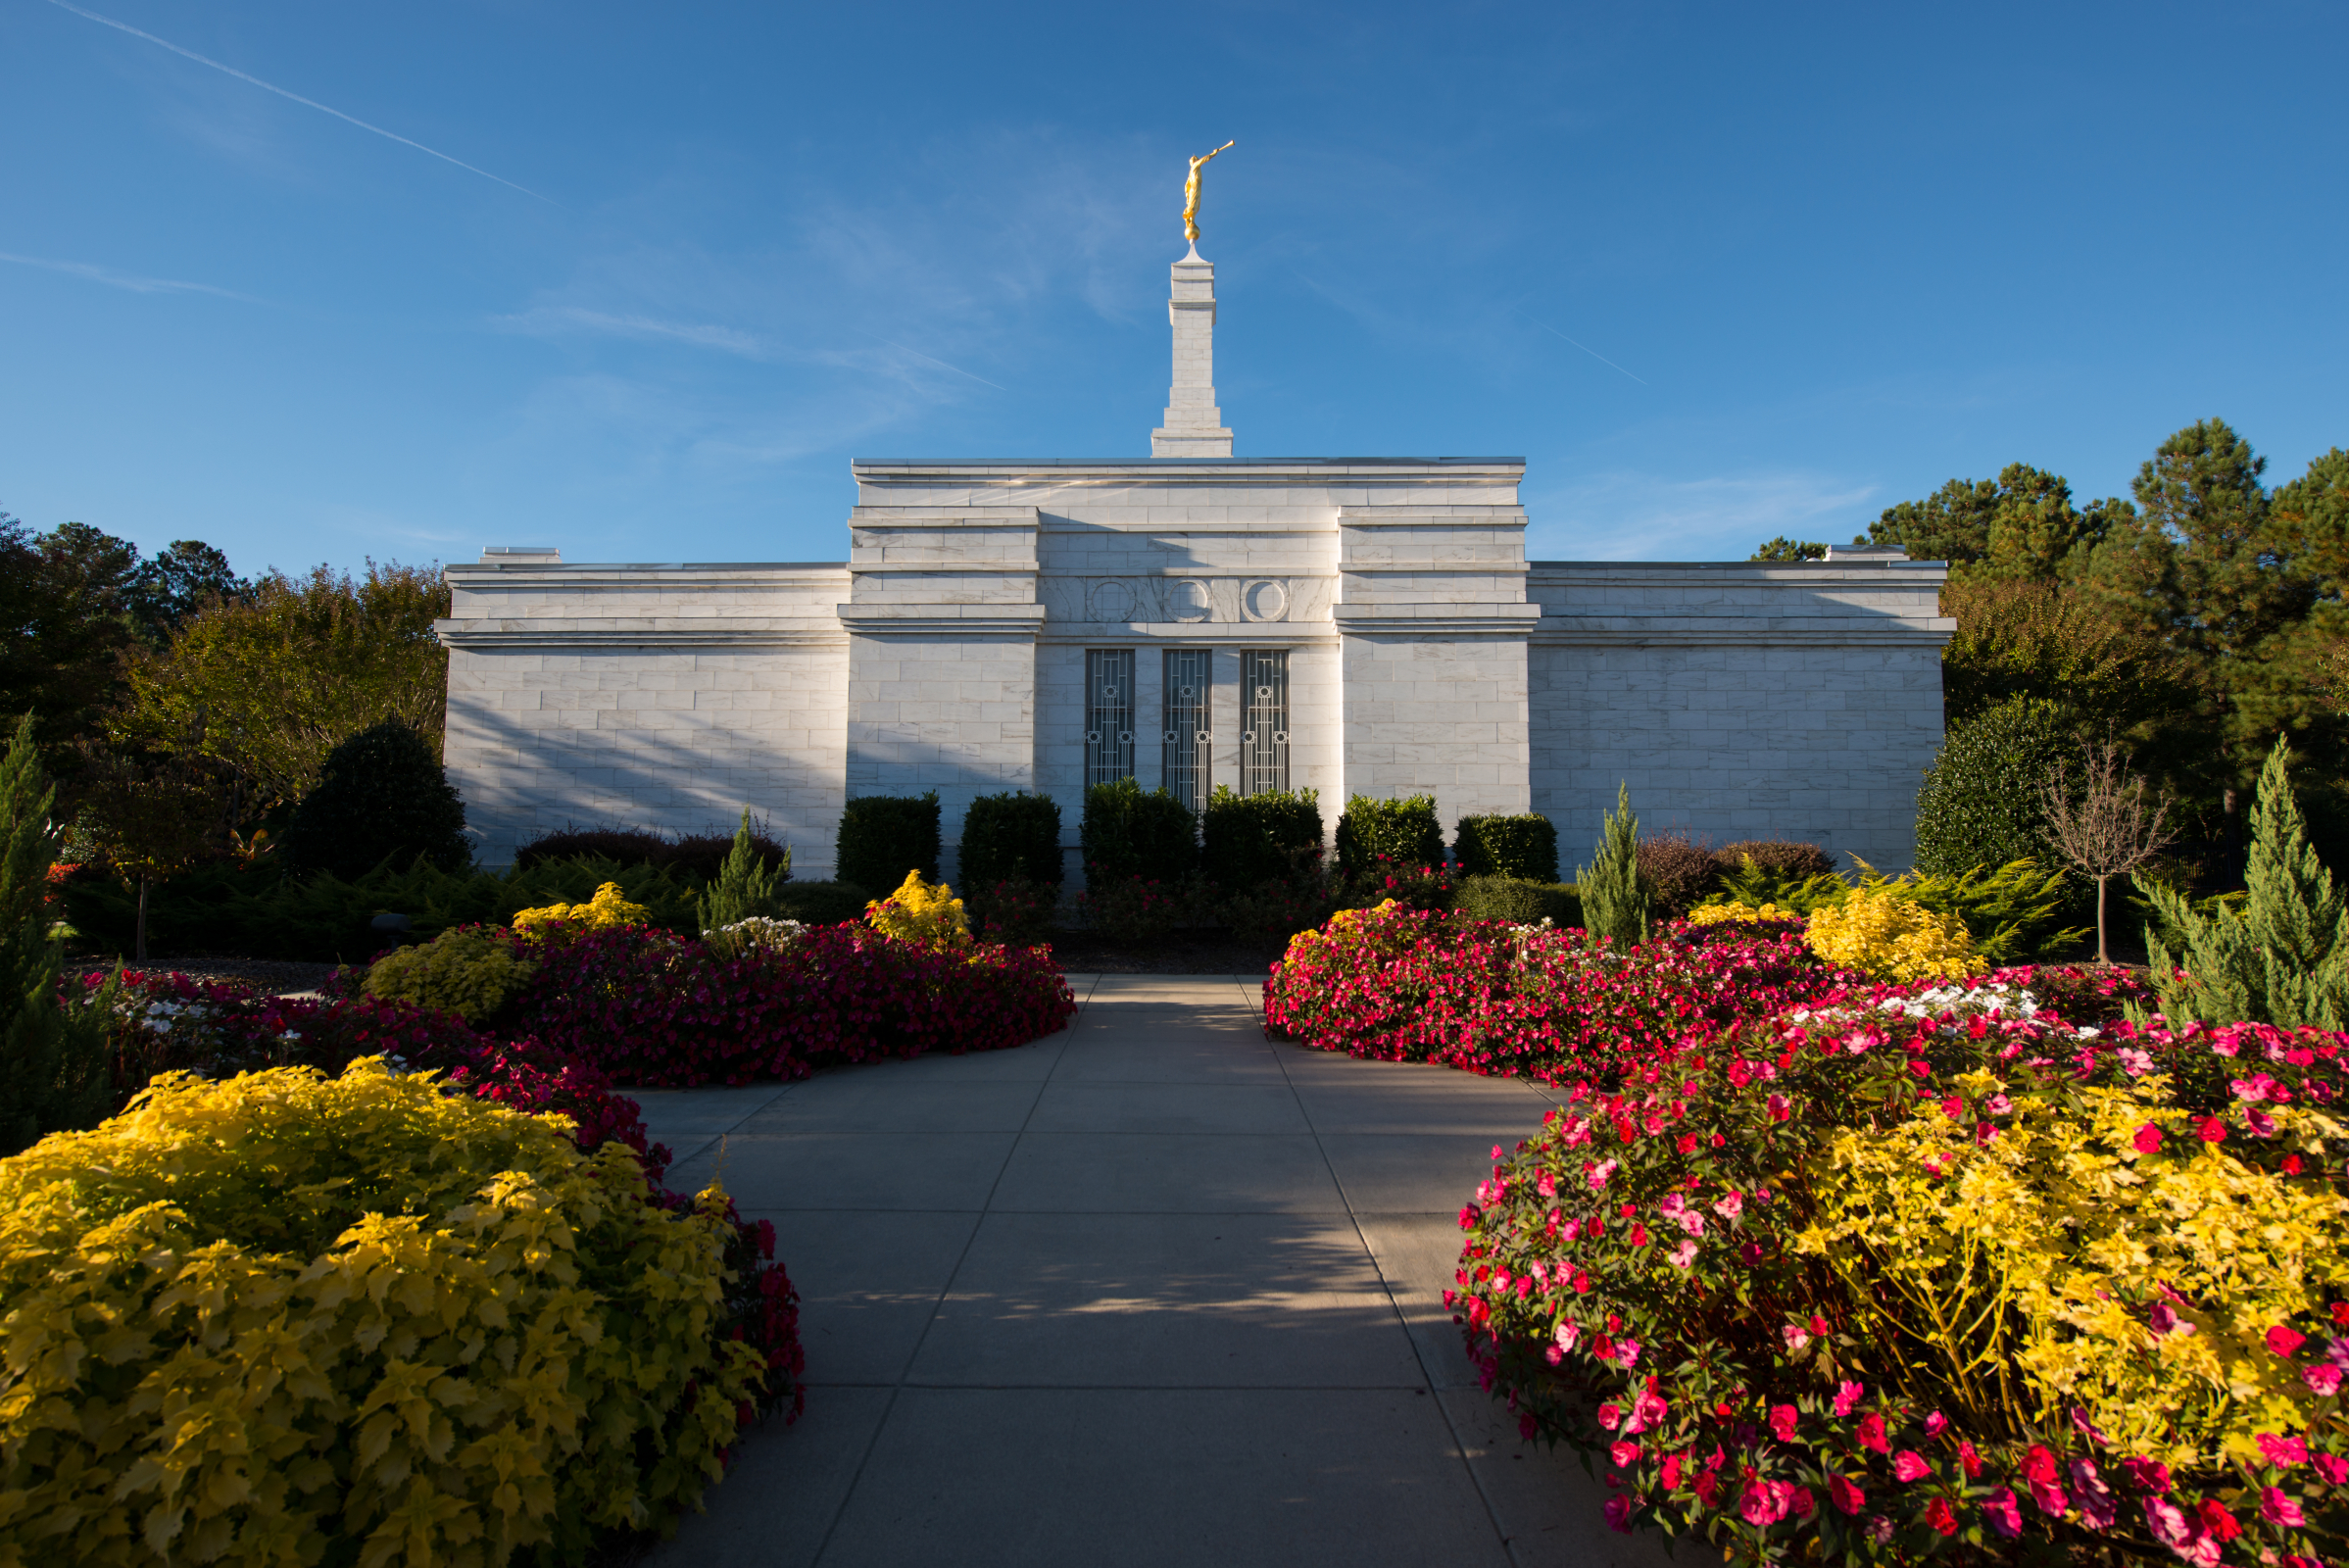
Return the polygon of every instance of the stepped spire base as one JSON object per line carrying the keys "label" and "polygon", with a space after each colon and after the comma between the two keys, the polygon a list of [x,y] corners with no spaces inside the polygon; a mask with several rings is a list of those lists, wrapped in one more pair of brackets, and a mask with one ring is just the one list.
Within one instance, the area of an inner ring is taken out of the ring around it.
{"label": "stepped spire base", "polygon": [[1173,337],[1173,380],[1162,425],[1151,433],[1152,457],[1226,458],[1232,456],[1232,431],[1223,425],[1212,380],[1212,337],[1216,309],[1213,288],[1213,265],[1198,257],[1195,241],[1188,255],[1170,268],[1169,315]]}

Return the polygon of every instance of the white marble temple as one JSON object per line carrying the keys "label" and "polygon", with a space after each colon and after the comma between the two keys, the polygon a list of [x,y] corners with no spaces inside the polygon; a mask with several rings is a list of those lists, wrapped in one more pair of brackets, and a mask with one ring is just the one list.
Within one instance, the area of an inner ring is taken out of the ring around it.
{"label": "white marble temple", "polygon": [[[1061,802],[1071,865],[1087,772],[1107,765],[1089,745],[1088,650],[1133,650],[1131,767],[1147,787],[1162,782],[1166,651],[1205,651],[1208,781],[1244,788],[1269,764],[1318,793],[1332,824],[1347,794],[1436,793],[1447,824],[1468,812],[1542,810],[1558,825],[1564,871],[1587,854],[1622,781],[1650,831],[1808,839],[1890,870],[1911,860],[1915,790],[1941,738],[1939,564],[1873,554],[1803,564],[1528,563],[1517,458],[1236,459],[1212,388],[1213,268],[1192,257],[1174,265],[1175,383],[1150,459],[1092,461],[858,461],[845,564],[581,564],[549,550],[490,550],[479,564],[451,567],[448,763],[488,864],[547,828],[607,823],[691,830],[730,826],[746,805],[792,842],[799,875],[826,875],[845,798],[938,790],[950,843],[972,797],[1003,789],[1042,789]],[[1286,709],[1250,766],[1246,655],[1286,655]]]}

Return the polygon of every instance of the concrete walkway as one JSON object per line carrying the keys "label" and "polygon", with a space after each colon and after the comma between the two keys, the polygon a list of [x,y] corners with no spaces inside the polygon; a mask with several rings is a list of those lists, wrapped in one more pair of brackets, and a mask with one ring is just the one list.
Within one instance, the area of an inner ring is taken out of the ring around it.
{"label": "concrete walkway", "polygon": [[747,1565],[1255,1564],[1599,1564],[1662,1562],[1660,1548],[1604,1530],[1598,1486],[1569,1457],[1527,1446],[1476,1380],[1441,1299],[1459,1247],[1456,1211],[1488,1169],[1489,1151],[1530,1134],[1551,1102],[1534,1088],[1427,1066],[1366,1062],[1264,1041],[1255,984],[1232,977],[1070,976],[1083,1012],[1067,1031],[1015,1051],[832,1069],[797,1085],[641,1094],[647,1122],[679,1155],[671,1186],[698,1187],[716,1170],[745,1212],[769,1219],[803,1302],[807,1413],[747,1438],[730,1476],[653,1561],[666,1568]]}

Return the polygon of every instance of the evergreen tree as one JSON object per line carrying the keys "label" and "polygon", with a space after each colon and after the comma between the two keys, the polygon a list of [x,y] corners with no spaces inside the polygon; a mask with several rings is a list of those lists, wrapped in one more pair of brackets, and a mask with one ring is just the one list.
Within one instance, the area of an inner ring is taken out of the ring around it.
{"label": "evergreen tree", "polygon": [[1617,810],[1604,818],[1601,840],[1590,864],[1577,871],[1587,931],[1594,937],[1608,937],[1622,945],[1644,940],[1649,924],[1652,902],[1649,888],[1639,874],[1638,849],[1638,818],[1629,806],[1628,783],[1620,784]]}
{"label": "evergreen tree", "polygon": [[751,830],[751,814],[746,806],[730,851],[717,875],[700,901],[699,925],[704,932],[714,931],[752,917],[776,918],[780,912],[782,888],[790,879],[789,851],[781,866],[771,866],[757,848]]}
{"label": "evergreen tree", "polygon": [[410,724],[390,719],[342,741],[324,760],[319,783],[301,799],[290,818],[284,840],[288,855],[304,870],[322,870],[348,880],[361,876],[388,858],[404,868],[419,856],[448,871],[469,863],[472,850],[465,834],[465,810],[429,742]]}
{"label": "evergreen tree", "polygon": [[105,1027],[117,991],[111,983],[93,1004],[69,1010],[59,1004],[57,990],[63,962],[59,946],[51,940],[44,903],[55,843],[47,820],[54,794],[39,773],[31,719],[28,713],[18,725],[0,767],[0,1155],[18,1152],[48,1132],[94,1126],[103,1117],[111,1088]]}
{"label": "evergreen tree", "polygon": [[2279,739],[2263,767],[2253,811],[2245,902],[2239,910],[2199,914],[2180,894],[2159,883],[2138,884],[2179,945],[2174,954],[2158,930],[2148,929],[2147,947],[2162,1011],[2174,1024],[2249,1022],[2337,1030],[2349,1026],[2349,979],[2341,968],[2349,954],[2349,906],[2309,843],[2289,779],[2290,743]]}

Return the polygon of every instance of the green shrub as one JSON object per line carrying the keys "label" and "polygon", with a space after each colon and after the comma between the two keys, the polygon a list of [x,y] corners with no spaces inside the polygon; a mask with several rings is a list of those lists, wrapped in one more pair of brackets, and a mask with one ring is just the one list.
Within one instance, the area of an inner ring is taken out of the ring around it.
{"label": "green shrub", "polygon": [[1250,945],[1283,949],[1291,938],[1301,931],[1317,929],[1338,909],[1340,903],[1328,877],[1315,873],[1273,879],[1219,899],[1215,914],[1237,940]]}
{"label": "green shrub", "polygon": [[[543,833],[517,849],[514,863],[523,869],[550,860],[595,858],[621,863],[657,866],[706,882],[715,880],[732,852],[737,834],[719,831],[671,835],[644,829],[568,827]],[[768,867],[789,874],[792,849],[771,836],[761,818],[749,835],[754,849]]]}
{"label": "green shrub", "polygon": [[1619,785],[1618,809],[1603,819],[1601,840],[1590,865],[1577,873],[1587,928],[1591,936],[1609,938],[1621,946],[1645,940],[1653,907],[1649,889],[1639,872],[1638,820],[1629,804],[1627,784]]}
{"label": "green shrub", "polygon": [[1059,804],[1045,795],[1007,792],[976,798],[966,811],[960,833],[958,882],[966,894],[1013,880],[1057,888],[1064,879]]}
{"label": "green shrub", "polygon": [[124,1114],[91,1132],[57,1134],[0,1164],[0,1315],[48,1348],[12,1366],[10,1399],[0,1410],[0,1497],[7,1497],[9,1546],[45,1542],[64,1563],[436,1563],[579,1560],[600,1529],[658,1530],[696,1508],[766,1375],[758,1349],[718,1333],[729,1282],[727,1199],[715,1186],[678,1209],[650,1200],[639,1156],[617,1139],[583,1153],[558,1119],[530,1115],[362,1058],[331,1081],[311,1068],[281,1068],[212,1082],[167,1073]]}
{"label": "green shrub", "polygon": [[1582,902],[1579,890],[1573,885],[1495,875],[1475,875],[1464,878],[1454,890],[1452,911],[1467,918],[1519,925],[1537,924],[1545,918],[1564,929],[1583,925]]}
{"label": "green shrub", "polygon": [[2067,710],[2048,702],[2019,696],[1951,727],[1918,796],[1916,868],[1929,875],[1959,875],[1980,867],[1998,867],[2023,858],[2050,865],[2062,863],[2046,835],[2041,792],[2059,760],[2073,757],[2078,750],[2077,721]]}
{"label": "green shrub", "polygon": [[2151,972],[2164,1015],[2174,1024],[2254,1022],[2333,1030],[2349,1027],[2349,983],[2342,966],[2349,954],[2349,905],[2309,843],[2289,779],[2289,740],[2279,739],[2264,766],[2251,817],[2252,834],[2246,867],[2247,895],[2235,907],[2200,911],[2173,890],[2156,882],[2140,884],[2177,947],[2158,928],[2147,931]]}
{"label": "green shrub", "polygon": [[876,896],[857,884],[842,881],[792,882],[780,890],[776,900],[779,917],[813,925],[831,925],[858,919]]}
{"label": "green shrub", "polygon": [[1435,796],[1427,793],[1406,798],[1384,800],[1358,795],[1351,796],[1338,822],[1335,835],[1337,857],[1342,873],[1350,879],[1360,876],[1383,859],[1392,867],[1443,866],[1446,861]]}
{"label": "green shrub", "polygon": [[[1955,915],[1965,924],[1976,952],[1995,965],[2044,962],[2072,956],[2091,934],[2087,927],[2066,923],[2079,907],[2078,887],[2065,872],[2023,858],[1995,868],[1979,867],[1957,876],[1913,875],[1898,883],[1899,894],[1935,912]],[[1870,884],[1885,880],[1866,867]]]}
{"label": "green shrub", "polygon": [[1837,869],[1835,858],[1817,845],[1792,841],[1737,841],[1711,852],[1723,882],[1739,871],[1744,861],[1751,859],[1760,870],[1788,878],[1796,885],[1814,876],[1834,876]]}
{"label": "green shrub", "polygon": [[1088,878],[1088,886],[1076,896],[1076,910],[1086,925],[1123,943],[1148,944],[1162,941],[1184,918],[1190,902],[1181,888],[1137,876]]}
{"label": "green shrub", "polygon": [[974,930],[983,941],[1017,947],[1033,946],[1050,940],[1057,912],[1057,889],[1052,885],[1011,876],[982,888],[967,884],[963,897]]}
{"label": "green shrub", "polygon": [[370,966],[364,985],[368,996],[403,1001],[457,1015],[475,1028],[485,1026],[502,1013],[539,967],[509,936],[487,927],[446,931],[429,943],[389,953]]}
{"label": "green shrub", "polygon": [[1206,878],[1228,896],[1252,891],[1269,882],[1308,875],[1318,869],[1323,840],[1323,825],[1316,792],[1309,788],[1243,796],[1219,784],[1213,788],[1203,818],[1201,867]]}
{"label": "green shrub", "polygon": [[1749,854],[1742,856],[1740,864],[1723,876],[1721,894],[1706,903],[1725,903],[1757,909],[1774,906],[1805,916],[1819,908],[1839,906],[1849,894],[1850,884],[1831,870],[1807,871],[1802,863],[1771,865]]}
{"label": "green shrub", "polygon": [[[688,936],[699,930],[698,886],[666,869],[593,859],[558,861],[503,872],[443,870],[420,858],[405,868],[386,863],[352,881],[328,874],[297,877],[269,864],[248,869],[218,861],[155,890],[149,908],[150,938],[165,947],[193,947],[250,956],[321,961],[361,962],[392,943],[368,924],[380,912],[409,915],[413,940],[428,940],[448,927],[471,924],[507,925],[518,909],[590,901],[602,882],[616,882],[629,902],[647,906],[653,924]],[[75,878],[64,891],[70,920],[100,951],[128,952],[135,912],[135,894],[107,878]]]}
{"label": "green shrub", "polygon": [[94,1002],[69,1009],[57,998],[63,954],[48,935],[47,875],[55,848],[48,816],[54,794],[40,774],[30,714],[20,720],[0,767],[0,1154],[15,1153],[48,1132],[93,1126],[105,1115],[111,1089],[106,1024],[117,998],[111,983]]}
{"label": "green shrub", "polygon": [[1087,787],[1080,836],[1088,883],[1118,883],[1133,878],[1173,887],[1191,876],[1199,864],[1197,824],[1191,812],[1166,789],[1145,793],[1134,779],[1127,778]]}
{"label": "green shrub", "polygon": [[465,810],[430,744],[413,726],[388,720],[349,738],[327,755],[319,781],[294,808],[283,837],[284,852],[298,869],[353,879],[389,860],[406,865],[419,858],[444,870],[455,871],[471,863],[471,847],[465,834]]}
{"label": "green shrub", "polygon": [[752,830],[750,813],[747,807],[727,857],[700,902],[697,923],[702,931],[715,930],[751,918],[773,919],[780,914],[780,895],[790,879],[790,851],[785,846],[779,867],[761,853]]}
{"label": "green shrub", "polygon": [[844,808],[838,834],[835,876],[842,882],[892,891],[902,884],[908,870],[919,870],[927,881],[939,880],[940,835],[940,804],[935,790],[920,796],[871,796],[849,801]]}
{"label": "green shrub", "polygon": [[1545,816],[1536,813],[1517,815],[1473,815],[1460,817],[1456,827],[1453,856],[1462,876],[1498,877],[1554,885],[1558,876],[1555,828]]}

